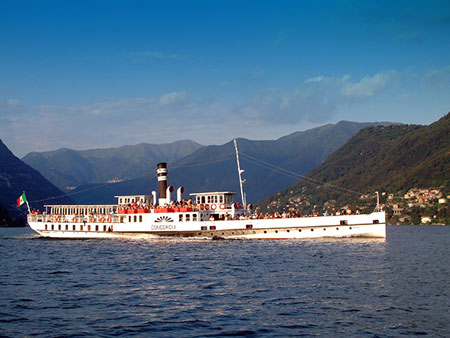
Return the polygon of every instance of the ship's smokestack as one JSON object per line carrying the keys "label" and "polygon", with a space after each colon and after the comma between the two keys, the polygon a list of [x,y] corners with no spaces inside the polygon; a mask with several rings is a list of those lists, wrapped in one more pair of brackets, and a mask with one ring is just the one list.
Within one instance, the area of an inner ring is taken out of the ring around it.
{"label": "ship's smokestack", "polygon": [[171,194],[173,191],[174,190],[172,186],[169,186],[166,190],[166,198],[165,203],[170,204],[171,202]]}
{"label": "ship's smokestack", "polygon": [[184,192],[184,186],[183,188],[182,186],[178,188],[177,191],[177,202],[181,202],[182,200],[182,195]]}
{"label": "ship's smokestack", "polygon": [[166,199],[166,191],[168,187],[168,178],[167,165],[164,161],[163,163],[158,163],[157,166],[157,177],[158,181],[159,199],[159,203],[160,205],[165,203]]}

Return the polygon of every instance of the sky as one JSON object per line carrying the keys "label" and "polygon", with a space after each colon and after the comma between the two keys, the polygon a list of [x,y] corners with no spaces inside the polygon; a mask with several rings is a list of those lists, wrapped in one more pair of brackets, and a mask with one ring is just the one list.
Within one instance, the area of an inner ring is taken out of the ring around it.
{"label": "sky", "polygon": [[22,157],[29,152],[55,150],[63,147],[80,150],[146,143],[160,144],[189,139],[204,145],[225,143],[236,137],[258,140],[273,140],[288,134],[343,120],[363,122],[386,121],[414,124],[430,124],[450,112],[450,0],[342,1],[285,0],[146,1],[82,0],[46,1],[0,0],[0,138],[16,156]]}

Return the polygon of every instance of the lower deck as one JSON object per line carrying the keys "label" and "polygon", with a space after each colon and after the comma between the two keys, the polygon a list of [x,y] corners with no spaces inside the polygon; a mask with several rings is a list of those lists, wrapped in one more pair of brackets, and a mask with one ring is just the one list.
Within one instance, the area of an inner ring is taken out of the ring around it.
{"label": "lower deck", "polygon": [[386,231],[385,214],[380,212],[367,215],[329,216],[315,217],[309,217],[282,219],[257,219],[222,221],[179,222],[172,219],[162,217],[150,222],[114,223],[89,223],[85,221],[76,223],[41,222],[37,220],[29,219],[30,227],[41,235],[47,237],[70,238],[111,238],[122,237],[145,238],[175,237],[184,238],[192,237],[220,239],[225,238],[272,239],[286,239],[332,237],[386,237]]}

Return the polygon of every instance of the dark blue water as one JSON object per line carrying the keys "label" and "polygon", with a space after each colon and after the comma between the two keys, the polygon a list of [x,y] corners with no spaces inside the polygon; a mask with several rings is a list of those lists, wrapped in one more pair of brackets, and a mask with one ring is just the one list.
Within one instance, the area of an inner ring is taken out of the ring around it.
{"label": "dark blue water", "polygon": [[449,263],[450,227],[438,226],[418,227],[389,227],[387,240],[361,239],[274,241],[144,240],[50,240],[33,236],[30,229],[0,229],[1,274],[0,279],[0,335],[10,337],[102,337],[125,336],[158,337],[210,337],[233,336],[265,337],[312,336],[361,336],[386,337],[410,335],[450,336]]}

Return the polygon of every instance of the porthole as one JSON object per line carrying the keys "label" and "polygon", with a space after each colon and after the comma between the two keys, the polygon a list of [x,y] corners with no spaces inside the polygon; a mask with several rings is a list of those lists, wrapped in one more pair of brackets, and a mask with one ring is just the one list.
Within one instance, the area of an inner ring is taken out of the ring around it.
{"label": "porthole", "polygon": [[291,230],[287,230],[288,234],[290,231]]}
{"label": "porthole", "polygon": [[336,230],[339,230],[339,228],[336,228]]}
{"label": "porthole", "polygon": [[325,231],[326,231],[326,228],[322,229]]}
{"label": "porthole", "polygon": [[297,231],[302,232],[302,230],[300,229]]}
{"label": "porthole", "polygon": [[350,231],[352,228],[353,227],[349,227]]}
{"label": "porthole", "polygon": [[267,232],[265,229],[264,231],[265,235]]}
{"label": "porthole", "polygon": [[311,229],[311,231],[314,231],[314,229]]}
{"label": "porthole", "polygon": [[278,233],[278,230],[275,230],[275,233]]}

